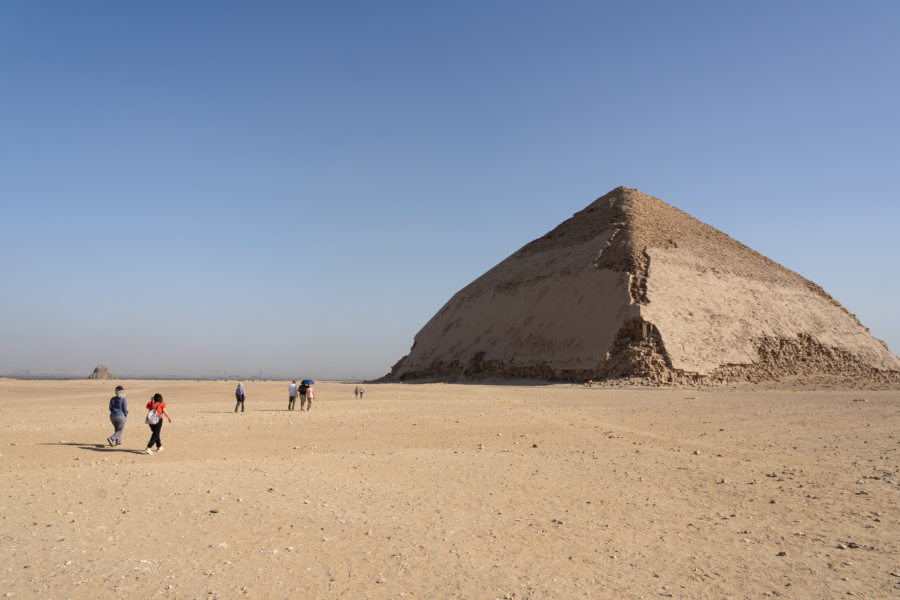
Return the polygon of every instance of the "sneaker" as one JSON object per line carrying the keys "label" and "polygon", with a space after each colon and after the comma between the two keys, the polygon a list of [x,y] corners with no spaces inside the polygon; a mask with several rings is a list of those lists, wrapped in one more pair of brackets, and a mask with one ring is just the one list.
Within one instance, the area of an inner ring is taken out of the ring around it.
{"label": "sneaker", "polygon": [[152,454],[152,452],[151,448],[146,448],[146,453],[148,454]]}
{"label": "sneaker", "polygon": [[113,446],[114,444],[114,443],[111,437],[108,437],[107,439],[109,446]]}
{"label": "sneaker", "polygon": [[161,446],[157,448],[157,452],[159,452],[163,451],[164,448]]}

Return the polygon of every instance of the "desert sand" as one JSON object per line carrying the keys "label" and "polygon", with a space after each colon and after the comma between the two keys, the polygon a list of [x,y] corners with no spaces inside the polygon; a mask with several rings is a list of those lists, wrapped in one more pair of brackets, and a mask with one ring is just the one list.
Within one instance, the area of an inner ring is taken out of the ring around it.
{"label": "desert sand", "polygon": [[[353,384],[321,382],[312,412],[287,412],[287,382],[245,382],[247,413],[234,415],[233,382],[159,381],[0,381],[0,593],[13,598],[432,598],[539,599],[560,598],[884,598],[900,596],[900,394],[896,389],[684,388],[406,384],[367,385],[365,399],[354,399]],[[164,395],[174,422],[163,426],[164,453],[144,455],[148,435],[143,406],[154,391]],[[111,432],[106,405],[116,383],[125,385],[131,413],[119,449],[105,446]]]}

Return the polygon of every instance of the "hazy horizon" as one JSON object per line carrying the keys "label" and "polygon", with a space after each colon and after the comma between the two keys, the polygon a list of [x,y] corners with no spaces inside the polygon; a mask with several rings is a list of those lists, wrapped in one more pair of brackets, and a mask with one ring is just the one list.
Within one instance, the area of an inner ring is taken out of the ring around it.
{"label": "hazy horizon", "polygon": [[[278,374],[230,372],[212,373],[127,373],[121,374],[110,372],[116,379],[98,379],[98,381],[106,381],[113,382],[123,380],[190,380],[213,381],[219,380],[236,381],[251,381],[256,380],[271,381],[313,379],[302,374],[294,374],[290,375]],[[10,373],[0,373],[0,377],[12,379],[35,380],[73,380],[90,379],[90,374],[94,371],[93,367],[87,375],[71,372],[35,372],[25,369]],[[347,377],[319,377],[314,380],[338,382],[370,381],[382,377],[378,376],[371,378]]]}

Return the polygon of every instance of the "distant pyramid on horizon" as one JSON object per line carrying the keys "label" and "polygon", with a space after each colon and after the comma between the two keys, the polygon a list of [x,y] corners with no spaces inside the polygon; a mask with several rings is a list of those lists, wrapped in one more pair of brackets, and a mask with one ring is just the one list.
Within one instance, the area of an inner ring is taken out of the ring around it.
{"label": "distant pyramid on horizon", "polygon": [[630,377],[678,383],[772,380],[788,376],[834,375],[847,378],[900,381],[900,360],[850,313],[819,286],[683,212],[634,189],[619,187],[604,195],[542,237],[532,241],[455,294],[416,335],[410,353],[398,361],[384,380],[473,380],[497,377],[577,381]]}

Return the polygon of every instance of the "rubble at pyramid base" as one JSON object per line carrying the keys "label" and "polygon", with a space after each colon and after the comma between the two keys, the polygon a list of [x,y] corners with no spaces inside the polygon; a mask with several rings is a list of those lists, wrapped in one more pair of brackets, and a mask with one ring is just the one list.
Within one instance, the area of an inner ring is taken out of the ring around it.
{"label": "rubble at pyramid base", "polygon": [[559,369],[547,364],[516,365],[500,360],[484,360],[484,353],[476,353],[468,363],[435,361],[426,368],[395,375],[402,360],[382,380],[410,382],[418,381],[481,382],[489,380],[536,380],[545,382],[596,383],[626,379],[634,383],[651,385],[666,384],[694,386],[710,386],[741,383],[756,383],[777,381],[782,379],[855,383],[862,381],[874,383],[900,383],[900,371],[873,368],[841,349],[824,346],[808,335],[799,335],[794,339],[764,337],[756,341],[758,363],[722,365],[707,375],[673,368],[656,334],[640,340],[633,340],[594,369]]}

